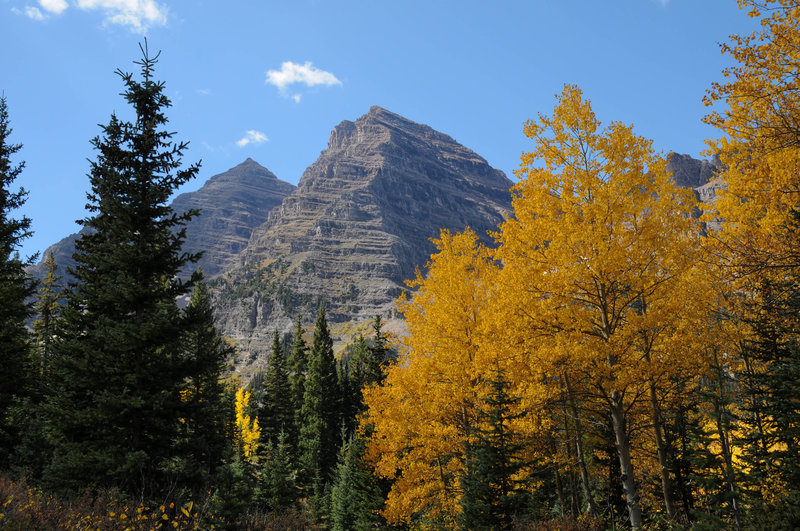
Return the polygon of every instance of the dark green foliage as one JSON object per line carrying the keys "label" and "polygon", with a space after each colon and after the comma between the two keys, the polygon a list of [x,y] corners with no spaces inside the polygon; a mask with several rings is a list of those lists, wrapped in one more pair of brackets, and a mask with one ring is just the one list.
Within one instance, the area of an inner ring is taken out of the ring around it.
{"label": "dark green foliage", "polygon": [[60,314],[60,300],[63,295],[63,290],[59,282],[63,277],[56,275],[57,265],[51,252],[45,260],[45,276],[42,280],[36,295],[35,312],[37,317],[33,324],[33,329],[37,347],[37,368],[43,374],[47,374],[49,361],[51,354],[51,344],[56,336],[57,324]]}
{"label": "dark green foliage", "polygon": [[228,360],[234,355],[234,350],[218,333],[215,327],[214,316],[208,291],[204,282],[198,282],[193,290],[189,304],[184,311],[184,319],[186,327],[183,347],[188,377],[182,398],[182,403],[184,410],[179,432],[181,445],[176,445],[176,458],[181,463],[181,482],[196,489],[208,484],[222,460],[228,445],[228,426],[233,416],[233,408],[225,396],[225,389],[220,377],[226,369]]}
{"label": "dark green foliage", "polygon": [[363,440],[357,437],[351,437],[349,441],[343,444],[339,457],[335,478],[331,492],[331,528],[336,531],[365,530],[379,527],[383,521],[377,513],[383,506],[384,498],[375,479],[363,461],[365,446]]}
{"label": "dark green foliage", "polygon": [[242,462],[237,455],[233,460],[225,463],[218,468],[213,483],[215,489],[209,504],[210,513],[223,522],[223,528],[231,530],[240,529],[238,523],[249,511],[253,504],[254,493],[256,488],[255,480],[250,471],[250,467],[247,463]]}
{"label": "dark green foliage", "polygon": [[30,305],[25,301],[34,293],[34,285],[23,268],[33,260],[20,260],[18,249],[21,242],[30,235],[30,221],[27,217],[13,218],[11,213],[24,204],[27,194],[22,188],[15,192],[10,190],[12,183],[21,173],[25,163],[14,164],[11,159],[21,148],[21,144],[10,144],[9,140],[12,130],[10,126],[6,98],[0,95],[0,302],[0,383],[0,470],[8,468],[10,455],[18,434],[18,426],[14,426],[9,416],[12,408],[17,401],[29,394],[33,376],[25,321],[31,314]]}
{"label": "dark green foliage", "polygon": [[694,487],[689,504],[684,502],[686,512],[697,522],[719,527],[726,526],[737,529],[741,528],[741,499],[740,486],[742,478],[733,463],[732,434],[736,427],[736,417],[732,414],[738,391],[736,382],[730,368],[720,364],[718,355],[714,353],[714,362],[710,376],[702,379],[698,388],[691,398],[707,408],[710,421],[705,426],[691,420],[687,411],[686,430],[690,443],[681,453],[689,463],[688,478]]}
{"label": "dark green foliage", "polygon": [[378,348],[370,348],[362,335],[359,336],[348,359],[350,381],[355,393],[360,413],[362,398],[362,389],[366,386],[378,384],[382,380],[383,374],[381,368],[381,361],[379,357],[381,350]]}
{"label": "dark green foliage", "polygon": [[288,368],[290,372],[290,383],[292,400],[295,410],[295,414],[296,430],[299,431],[300,421],[299,417],[305,391],[305,382],[307,373],[308,361],[308,348],[303,337],[304,332],[300,315],[296,317],[296,324],[293,336],[292,348],[291,353],[288,359]]}
{"label": "dark green foliage", "polygon": [[478,530],[510,529],[515,519],[526,513],[530,502],[530,496],[525,482],[514,479],[515,475],[529,465],[519,457],[526,445],[517,440],[509,429],[508,422],[521,416],[512,412],[511,408],[520,400],[508,394],[508,383],[500,369],[489,383],[491,390],[490,395],[482,400],[486,406],[479,410],[476,424],[471,431],[471,437],[465,448],[465,473],[460,482],[463,489],[461,523],[465,529]]}
{"label": "dark green foliage", "polygon": [[748,323],[754,332],[754,338],[743,347],[744,369],[740,375],[744,388],[744,413],[741,418],[747,434],[745,457],[751,471],[747,480],[757,497],[765,485],[779,486],[785,492],[800,492],[800,388],[800,318],[800,280],[790,271],[782,282],[764,281],[758,286],[752,314],[757,316]]}
{"label": "dark green foliage", "polygon": [[50,396],[47,403],[48,429],[56,451],[47,475],[50,484],[59,488],[82,489],[87,485],[116,486],[125,492],[144,498],[159,495],[174,482],[173,465],[181,422],[186,410],[181,394],[190,378],[199,377],[196,360],[188,359],[184,343],[189,326],[175,300],[188,292],[192,283],[178,280],[179,271],[198,257],[181,252],[186,224],[198,212],[174,213],[166,203],[177,187],[195,177],[198,165],[179,170],[186,143],[173,144],[164,110],[171,105],[164,93],[164,83],[152,80],[157,57],[150,57],[145,46],[139,64],[142,80],[117,70],[126,88],[123,95],[135,112],[134,121],[121,121],[115,114],[92,143],[98,154],[90,170],[89,217],[81,222],[88,229],[76,243],[74,276],[77,281],[68,292],[59,341],[54,344]]}
{"label": "dark green foliage", "polygon": [[339,401],[336,368],[333,351],[333,344],[328,327],[324,307],[320,307],[315,326],[313,340],[309,355],[307,377],[305,383],[304,397],[300,416],[301,420],[299,442],[301,481],[308,486],[316,479],[322,486],[329,481],[336,460],[337,436],[341,418],[339,410]]}
{"label": "dark green foliage", "polygon": [[277,444],[270,440],[266,447],[266,458],[262,468],[259,498],[262,505],[270,512],[276,512],[291,508],[295,503],[297,495],[292,467],[291,449],[287,442],[285,434],[281,432],[277,437]]}
{"label": "dark green foliage", "polygon": [[269,441],[277,442],[279,434],[284,433],[290,446],[296,448],[296,437],[294,433],[294,406],[292,402],[291,386],[283,350],[277,329],[275,329],[272,350],[267,371],[263,383],[263,394],[261,407],[258,413],[259,423],[262,429],[262,435],[261,440],[265,443]]}

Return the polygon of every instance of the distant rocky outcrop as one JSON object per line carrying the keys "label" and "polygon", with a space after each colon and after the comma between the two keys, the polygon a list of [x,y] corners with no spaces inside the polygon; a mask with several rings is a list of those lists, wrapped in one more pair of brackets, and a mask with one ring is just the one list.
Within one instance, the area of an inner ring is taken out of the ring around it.
{"label": "distant rocky outcrop", "polygon": [[[711,205],[715,203],[720,190],[725,188],[725,183],[719,176],[723,168],[718,156],[714,156],[711,160],[705,160],[695,159],[688,155],[671,152],[668,156],[667,170],[672,172],[673,180],[680,186],[692,188],[699,202],[704,204]],[[718,231],[721,227],[721,219],[704,222],[705,229]],[[696,214],[700,215],[700,208]]]}
{"label": "distant rocky outcrop", "polygon": [[674,182],[681,187],[686,187],[697,188],[702,186],[715,179],[717,174],[722,168],[719,158],[716,156],[710,160],[695,159],[689,155],[670,152],[667,158],[667,170],[671,172]]}
{"label": "distant rocky outcrop", "polygon": [[[192,270],[198,266],[203,268],[206,278],[210,278],[222,272],[229,263],[246,245],[253,229],[266,221],[270,210],[276,206],[294,190],[295,186],[280,180],[267,169],[249,158],[244,162],[225,172],[212,177],[197,191],[182,194],[176,197],[171,205],[175,212],[184,212],[194,208],[199,209],[202,213],[187,224],[184,250],[188,252],[204,251],[199,263],[191,266]],[[42,255],[42,261],[28,269],[35,278],[40,279],[45,275],[44,259],[52,252],[60,275],[64,275],[67,268],[76,265],[72,257],[75,250],[75,243],[81,233],[77,233],[68,236],[50,247]]]}
{"label": "distant rocky outcrop", "polygon": [[370,320],[376,313],[391,317],[395,300],[404,288],[404,281],[414,276],[415,268],[425,266],[435,248],[430,239],[438,236],[441,229],[462,230],[469,226],[488,241],[487,231],[496,229],[510,208],[510,180],[480,157],[448,136],[379,107],[373,107],[355,122],[343,121],[331,133],[328,146],[302,176],[298,188],[270,213],[269,220],[252,233],[248,246],[241,253],[238,266],[214,282],[218,322],[226,335],[235,339],[245,360],[256,361],[266,353],[275,327],[286,331],[297,313],[312,317],[320,298],[325,301],[332,324]]}

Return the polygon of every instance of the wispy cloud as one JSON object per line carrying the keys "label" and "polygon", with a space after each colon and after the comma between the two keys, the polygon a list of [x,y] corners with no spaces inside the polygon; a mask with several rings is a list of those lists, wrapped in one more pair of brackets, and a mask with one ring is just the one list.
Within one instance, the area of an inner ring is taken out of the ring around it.
{"label": "wispy cloud", "polygon": [[248,130],[245,136],[236,142],[237,146],[242,147],[246,146],[250,144],[260,144],[268,141],[269,140],[265,134],[259,131],[253,130]]}
{"label": "wispy cloud", "polygon": [[11,10],[14,13],[18,15],[23,15],[33,20],[42,21],[46,19],[45,15],[41,11],[38,7],[26,6],[23,11],[17,8],[12,7]]}
{"label": "wispy cloud", "polygon": [[297,93],[289,94],[289,87],[296,84],[301,84],[307,87],[342,85],[341,81],[332,73],[314,67],[311,62],[306,62],[302,65],[290,61],[282,62],[281,70],[269,70],[266,74],[266,84],[275,85],[284,96],[291,97],[295,102],[299,103],[301,99],[301,95]]}
{"label": "wispy cloud", "polygon": [[145,33],[151,26],[165,25],[167,20],[167,8],[153,0],[77,0],[77,8],[88,11],[97,9],[103,12],[106,23],[127,26],[133,31],[139,33]]}
{"label": "wispy cloud", "polygon": [[[133,31],[139,33],[146,33],[151,26],[166,25],[168,9],[154,0],[76,0],[73,5],[83,11],[101,11],[104,16],[104,23],[127,26]],[[26,6],[23,10],[12,8],[13,13],[24,15],[34,20],[41,21],[46,20],[51,15],[60,15],[69,8],[68,0],[38,0],[39,7],[33,6]]]}

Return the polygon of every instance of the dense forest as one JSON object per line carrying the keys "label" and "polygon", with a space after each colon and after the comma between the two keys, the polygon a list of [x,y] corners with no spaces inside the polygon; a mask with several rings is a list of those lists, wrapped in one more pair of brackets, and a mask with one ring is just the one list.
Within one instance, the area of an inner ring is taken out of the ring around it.
{"label": "dense forest", "polygon": [[23,146],[13,143],[8,104],[0,97],[0,518],[0,529],[617,529],[800,529],[800,93],[800,4],[792,0],[739,0],[743,11],[761,19],[761,30],[721,46],[735,63],[706,94],[707,122],[720,133],[707,152],[720,157],[725,187],[714,204],[700,205],[692,191],[673,184],[663,156],[626,124],[601,125],[579,87],[566,84],[552,111],[523,125],[535,148],[522,156],[510,214],[485,246],[474,232],[442,232],[430,261],[397,303],[409,332],[399,340],[385,333],[380,315],[336,357],[322,300],[316,315],[298,315],[292,334],[275,331],[267,370],[242,383],[231,368],[236,346],[215,330],[212,298],[200,272],[180,276],[199,256],[182,251],[186,223],[201,212],[173,212],[166,203],[178,186],[196,177],[199,165],[182,165],[186,145],[166,129],[169,100],[154,73],[159,58],[142,45],[138,75],[117,70],[134,117],[129,122],[113,114],[94,141],[85,229],[76,245],[74,282],[64,284],[51,257],[46,257],[49,274],[35,286],[17,249],[30,232],[30,219],[13,217],[27,195],[11,187],[25,165],[15,160]]}

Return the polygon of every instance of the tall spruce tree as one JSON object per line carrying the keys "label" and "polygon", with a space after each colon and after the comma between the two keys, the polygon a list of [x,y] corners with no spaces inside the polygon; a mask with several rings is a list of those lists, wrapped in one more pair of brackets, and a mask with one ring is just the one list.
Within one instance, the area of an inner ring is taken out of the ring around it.
{"label": "tall spruce tree", "polygon": [[76,243],[74,278],[63,313],[63,330],[53,352],[51,385],[52,393],[47,406],[49,429],[56,451],[46,476],[54,487],[79,490],[90,484],[116,487],[142,498],[151,498],[164,492],[174,479],[170,472],[170,460],[175,458],[175,444],[185,409],[181,396],[195,366],[187,360],[184,345],[188,324],[177,306],[177,298],[188,293],[193,281],[182,282],[177,275],[185,265],[196,261],[199,255],[182,252],[186,224],[198,211],[175,213],[166,203],[177,187],[197,176],[198,164],[181,169],[181,157],[188,144],[172,142],[173,133],[164,129],[168,121],[164,112],[171,104],[164,92],[164,83],[152,79],[159,54],[151,57],[145,40],[140,61],[141,79],[117,69],[125,87],[124,97],[136,114],[132,121],[121,120],[115,113],[92,143],[98,154],[90,169],[91,192],[87,193],[90,216],[80,223],[87,229]]}
{"label": "tall spruce tree", "polygon": [[52,251],[44,261],[45,267],[45,276],[41,281],[36,296],[35,310],[36,318],[33,324],[33,330],[37,346],[38,370],[43,374],[47,373],[47,368],[51,354],[51,346],[56,334],[56,327],[60,312],[60,300],[63,295],[63,290],[60,281],[62,277],[56,274],[57,268]]}
{"label": "tall spruce tree", "polygon": [[333,344],[327,322],[325,310],[321,305],[316,321],[312,345],[309,353],[308,372],[305,384],[304,398],[300,416],[301,420],[299,443],[301,482],[308,488],[316,479],[318,490],[331,479],[331,475],[337,456],[339,425],[340,420],[337,374],[333,350]]}
{"label": "tall spruce tree", "polygon": [[277,444],[280,433],[284,433],[285,443],[291,448],[296,447],[296,437],[294,433],[294,410],[292,402],[291,387],[283,349],[277,328],[274,335],[271,355],[269,361],[269,365],[263,383],[263,401],[259,417],[259,422],[262,429],[262,441]]}
{"label": "tall spruce tree", "polygon": [[334,531],[368,530],[380,527],[383,523],[378,513],[385,501],[377,481],[363,461],[365,450],[364,440],[354,436],[343,444],[339,455],[339,459],[331,492],[331,526]]}
{"label": "tall spruce tree", "polygon": [[180,479],[188,487],[200,488],[207,485],[221,463],[228,447],[227,424],[233,413],[225,398],[225,389],[221,377],[227,369],[227,363],[234,355],[234,350],[216,330],[213,309],[205,282],[197,282],[183,316],[186,327],[183,344],[187,377],[186,386],[183,393],[184,421],[180,423],[182,446],[176,447],[177,458],[182,466]]}
{"label": "tall spruce tree", "polygon": [[26,190],[11,191],[10,186],[23,170],[24,162],[14,164],[10,158],[22,148],[21,144],[12,144],[8,142],[12,131],[10,126],[6,98],[0,95],[0,302],[0,381],[0,469],[7,468],[11,451],[16,439],[17,430],[11,418],[13,405],[28,392],[28,386],[31,380],[31,364],[25,320],[30,316],[31,309],[26,300],[34,293],[34,285],[23,269],[32,261],[19,259],[19,244],[30,235],[30,219],[26,217],[12,218],[13,211],[24,204],[27,194]]}
{"label": "tall spruce tree", "polygon": [[296,323],[293,338],[292,350],[288,360],[290,375],[291,392],[293,404],[299,415],[299,411],[302,405],[305,388],[305,381],[307,373],[308,359],[308,347],[303,337],[304,331],[302,325],[302,320],[299,314],[296,319]]}

